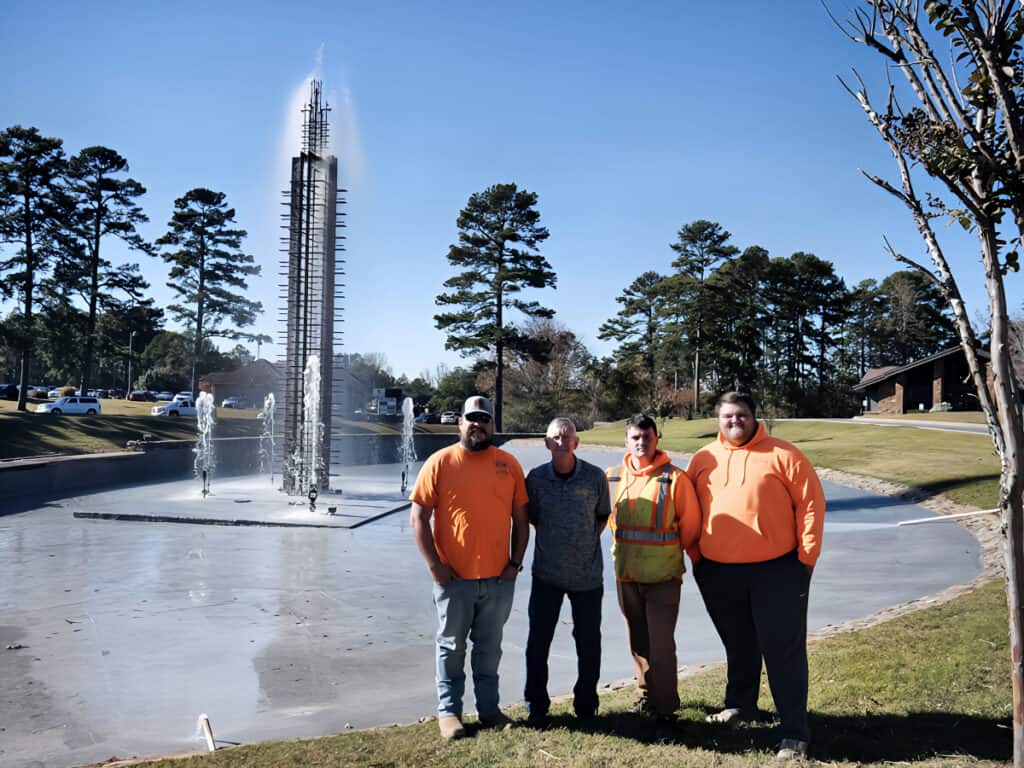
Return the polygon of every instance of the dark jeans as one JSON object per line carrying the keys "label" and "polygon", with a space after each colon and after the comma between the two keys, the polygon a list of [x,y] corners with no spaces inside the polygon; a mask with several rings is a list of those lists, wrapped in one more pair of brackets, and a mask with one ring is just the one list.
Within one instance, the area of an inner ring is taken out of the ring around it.
{"label": "dark jeans", "polygon": [[530,715],[541,716],[547,714],[550,704],[547,688],[548,678],[548,657],[564,596],[568,595],[573,619],[573,633],[577,654],[577,679],[574,689],[574,709],[577,715],[586,717],[595,714],[598,708],[597,685],[600,677],[601,643],[600,625],[603,587],[585,591],[567,591],[533,578],[529,603],[529,631],[526,650],[526,681],[524,695],[527,710]]}
{"label": "dark jeans", "polygon": [[806,621],[810,576],[795,552],[767,562],[732,564],[700,559],[694,574],[708,612],[725,647],[728,667],[725,706],[751,712],[756,711],[763,657],[770,688],[781,721],[780,737],[809,741],[807,710],[808,670],[806,643]]}

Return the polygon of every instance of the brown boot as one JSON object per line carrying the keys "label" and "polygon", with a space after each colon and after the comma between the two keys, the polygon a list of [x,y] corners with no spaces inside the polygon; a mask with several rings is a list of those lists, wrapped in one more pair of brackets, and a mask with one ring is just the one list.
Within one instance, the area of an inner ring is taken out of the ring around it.
{"label": "brown boot", "polygon": [[440,733],[443,739],[450,740],[461,738],[465,736],[465,730],[460,719],[453,715],[446,715],[438,717],[438,722]]}

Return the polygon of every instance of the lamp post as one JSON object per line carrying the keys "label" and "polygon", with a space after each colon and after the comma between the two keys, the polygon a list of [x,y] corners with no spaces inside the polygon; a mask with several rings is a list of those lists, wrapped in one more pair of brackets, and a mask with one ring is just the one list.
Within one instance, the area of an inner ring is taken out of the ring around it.
{"label": "lamp post", "polygon": [[126,399],[130,398],[132,377],[131,373],[132,365],[132,353],[133,341],[136,331],[132,330],[129,337],[128,354],[128,371],[126,393]]}

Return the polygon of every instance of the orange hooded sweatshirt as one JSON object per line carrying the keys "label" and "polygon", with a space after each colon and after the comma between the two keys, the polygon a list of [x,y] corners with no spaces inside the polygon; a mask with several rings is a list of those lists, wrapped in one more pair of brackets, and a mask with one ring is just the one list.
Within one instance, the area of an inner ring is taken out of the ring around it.
{"label": "orange hooded sweatshirt", "polygon": [[[686,473],[682,469],[674,468],[668,499],[674,512],[680,550],[678,562],[667,571],[650,580],[652,583],[680,577],[685,570],[681,552],[695,549],[700,530],[700,511],[692,485]],[[658,450],[649,465],[640,469],[634,469],[631,460],[631,454],[627,453],[619,466],[607,469],[606,475],[619,477],[618,482],[611,485],[614,495],[611,499],[612,509],[610,524],[613,532],[618,528],[619,514],[633,513],[637,501],[652,477],[662,474],[672,461],[666,452]],[[635,581],[628,562],[624,561],[617,544],[613,543],[612,554],[618,581]]]}
{"label": "orange hooded sweatshirt", "polygon": [[688,551],[694,561],[702,556],[722,563],[750,563],[771,560],[796,549],[800,562],[813,567],[820,553],[825,511],[824,492],[812,465],[797,447],[769,435],[760,422],[754,435],[744,446],[734,447],[719,434],[718,439],[697,452],[690,461],[687,472],[696,490],[702,513],[701,534],[698,547]]}

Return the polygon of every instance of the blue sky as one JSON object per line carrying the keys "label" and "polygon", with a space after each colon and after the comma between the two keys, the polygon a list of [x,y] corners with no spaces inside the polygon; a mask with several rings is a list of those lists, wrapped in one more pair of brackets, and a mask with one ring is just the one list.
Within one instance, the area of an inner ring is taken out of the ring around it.
{"label": "blue sky", "polygon": [[[757,243],[779,257],[801,250],[831,261],[848,285],[898,269],[882,249],[883,235],[908,256],[927,259],[906,211],[858,173],[859,166],[894,179],[894,162],[836,78],[857,66],[877,97],[884,97],[883,64],[839,34],[815,0],[741,1],[730,3],[433,3],[7,2],[0,34],[0,128],[19,123],[62,138],[69,155],[89,145],[108,145],[129,159],[132,175],[147,187],[145,236],[152,240],[165,232],[175,199],[197,185],[224,191],[249,235],[245,247],[264,268],[248,292],[266,308],[256,330],[276,336],[280,191],[287,185],[287,157],[296,152],[300,102],[311,74],[324,80],[348,204],[347,352],[383,352],[397,375],[461,364],[433,325],[434,297],[452,272],[444,255],[457,237],[455,219],[471,194],[497,182],[512,182],[539,195],[539,210],[552,235],[541,249],[559,276],[557,289],[535,294],[597,354],[611,349],[595,337],[600,324],[616,312],[615,296],[644,270],[669,271],[677,229],[698,217],[721,222],[740,249]],[[972,241],[940,226],[951,238],[948,252],[975,321],[987,307],[977,249]],[[141,259],[158,304],[171,302],[163,260]],[[1019,276],[1009,277],[1010,309],[1019,314],[1023,300]],[[837,0],[832,8],[840,13],[853,2]],[[116,262],[128,257],[107,242]]]}

